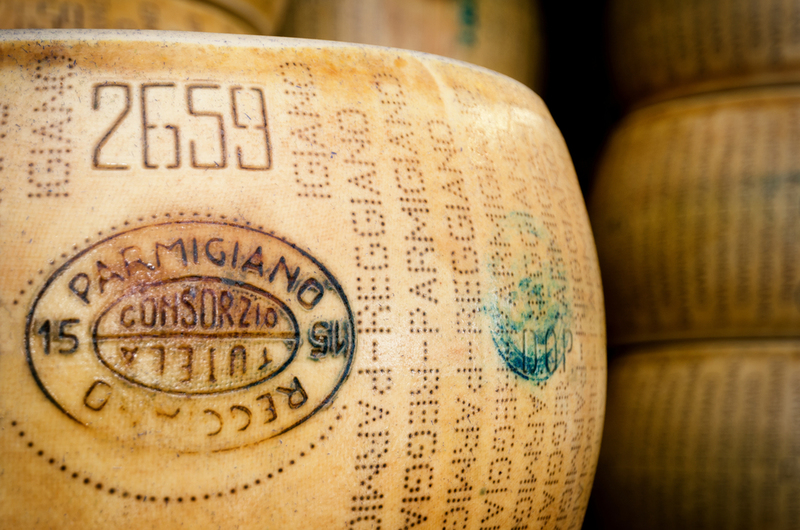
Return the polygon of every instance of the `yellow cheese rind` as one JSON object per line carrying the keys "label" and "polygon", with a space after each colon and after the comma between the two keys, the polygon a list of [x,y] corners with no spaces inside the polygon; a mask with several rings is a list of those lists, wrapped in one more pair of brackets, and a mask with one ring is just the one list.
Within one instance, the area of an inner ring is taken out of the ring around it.
{"label": "yellow cheese rind", "polygon": [[682,342],[629,348],[609,366],[608,406],[597,480],[598,504],[608,527],[624,529],[719,528],[744,525],[755,528],[789,529],[798,527],[797,502],[798,379],[800,375],[800,343],[792,340]]}
{"label": "yellow cheese rind", "polygon": [[34,2],[23,0],[3,0],[0,4],[0,29],[125,29],[191,31],[243,34],[259,33],[260,29],[243,12],[227,11],[224,7],[197,0],[161,0],[157,2],[149,0],[38,0]]}
{"label": "yellow cheese rind", "polygon": [[596,235],[607,301],[610,343],[617,344],[692,338],[797,336],[800,322],[800,274],[795,236],[800,228],[798,201],[797,117],[800,112],[800,92],[794,87],[783,87],[686,98],[648,107],[630,114],[614,133],[603,156],[591,201],[593,227]]}
{"label": "yellow cheese rind", "polygon": [[540,98],[518,83],[478,67],[417,53],[340,44],[214,35],[28,31],[7,33],[0,45],[0,225],[0,307],[0,521],[14,528],[401,527],[418,523],[463,527],[580,524],[589,495],[602,429],[605,388],[605,332],[600,280],[588,219],[565,144]]}

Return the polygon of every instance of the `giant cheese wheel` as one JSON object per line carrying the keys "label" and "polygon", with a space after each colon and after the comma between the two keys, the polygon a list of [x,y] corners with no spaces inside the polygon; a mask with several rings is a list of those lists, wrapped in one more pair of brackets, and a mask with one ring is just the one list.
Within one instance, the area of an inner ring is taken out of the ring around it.
{"label": "giant cheese wheel", "polygon": [[800,342],[793,340],[678,342],[656,346],[631,348],[609,366],[608,405],[595,493],[607,527],[622,530],[642,529],[731,528],[792,529],[800,527],[800,424]]}
{"label": "giant cheese wheel", "polygon": [[591,486],[603,419],[605,388],[604,317],[597,263],[588,221],[567,149],[543,102],[523,85],[478,67],[407,51],[267,38],[156,33],[23,31],[3,34],[0,75],[0,257],[0,500],[0,521],[10,528],[347,528],[580,526]]}
{"label": "giant cheese wheel", "polygon": [[655,105],[630,114],[615,131],[604,154],[591,199],[591,215],[598,246],[608,307],[609,342],[613,344],[687,338],[777,336],[797,336],[800,332],[800,274],[797,235],[800,231],[800,150],[800,89],[793,87],[742,91],[683,99]]}
{"label": "giant cheese wheel", "polygon": [[800,81],[800,4],[795,0],[612,0],[609,4],[609,22],[610,64],[617,84],[627,100],[662,99],[693,93],[745,86],[774,84]]}
{"label": "giant cheese wheel", "polygon": [[202,1],[190,0],[0,0],[0,29],[29,29],[36,28],[47,29],[70,28],[178,30],[226,33],[259,33],[251,18],[243,17],[244,13],[235,13]]}
{"label": "giant cheese wheel", "polygon": [[447,56],[488,67],[534,87],[538,87],[542,60],[542,43],[537,2],[529,0],[410,0],[293,0],[288,9],[284,31],[287,36],[354,42],[411,49]]}

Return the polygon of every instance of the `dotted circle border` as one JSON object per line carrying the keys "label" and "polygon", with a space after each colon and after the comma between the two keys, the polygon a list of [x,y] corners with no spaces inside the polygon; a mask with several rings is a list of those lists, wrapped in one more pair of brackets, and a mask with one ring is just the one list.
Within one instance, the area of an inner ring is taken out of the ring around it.
{"label": "dotted circle border", "polygon": [[[28,439],[27,447],[36,451],[36,455],[72,479],[94,489],[97,493],[106,492],[110,495],[123,499],[130,499],[142,502],[159,502],[159,496],[140,493],[134,494],[124,488],[116,487],[107,487],[101,482],[93,480],[86,472],[74,471],[69,475],[70,467],[65,464],[55,467],[58,461],[36,445],[17,420],[11,420],[10,425],[18,430],[18,437]],[[220,491],[194,495],[165,496],[160,499],[168,506],[171,502],[180,504],[225,497],[259,486],[283,473],[285,467],[278,467],[277,469],[264,475],[264,479],[258,478],[249,483],[234,487],[227,491]],[[167,213],[160,215],[138,216],[135,222],[126,220],[121,224],[124,229],[134,226],[136,222],[143,223],[150,221],[157,221],[161,218],[170,220],[187,218],[218,220],[234,223],[240,223],[241,219],[224,215],[204,214],[194,211],[190,214],[180,211],[176,214]],[[111,226],[109,231],[97,231],[98,240],[121,230],[116,226]],[[50,270],[38,269],[37,275],[42,276],[56,268],[57,259],[49,259]],[[254,225],[248,221],[244,221],[246,227],[254,227],[261,231],[265,231],[263,225]],[[90,245],[93,241],[93,237],[86,237],[81,245]],[[310,443],[308,451],[313,451],[318,447],[315,443]],[[321,443],[328,438],[324,433],[317,438]],[[297,459],[290,459],[287,466],[295,466]],[[75,252],[81,248],[74,243],[70,251]],[[62,252],[59,259],[67,259],[70,254]],[[303,458],[309,453],[301,451],[297,458]],[[26,283],[30,286],[34,284],[34,278],[29,278]],[[27,290],[24,288],[19,291],[20,296],[26,295]],[[18,306],[20,299],[14,299],[11,305]],[[335,429],[331,424],[326,431],[331,432]],[[336,420],[342,420],[342,415],[337,413]],[[346,405],[342,405],[342,410],[346,410]],[[274,231],[269,231],[268,234],[274,235]]]}
{"label": "dotted circle border", "polygon": [[[134,495],[129,490],[118,487],[105,487],[103,483],[92,479],[87,472],[75,471],[69,474],[71,467],[63,463],[57,467],[57,463],[63,460],[52,457],[42,449],[38,449],[38,445],[34,443],[30,436],[22,427],[18,421],[12,420],[10,424],[12,428],[19,429],[17,433],[18,437],[28,440],[26,446],[31,450],[36,451],[36,455],[61,472],[75,481],[83,484],[99,493],[106,492],[110,495],[123,499],[129,499],[144,502],[157,502],[160,497],[152,495],[139,493]],[[285,467],[278,467],[277,469],[264,475],[264,479],[257,478],[250,482],[234,487],[227,491],[221,491],[192,495],[166,496],[162,498],[163,502],[168,505],[172,500],[178,503],[191,502],[235,495],[239,491],[245,491],[261,485],[270,480],[277,477],[285,471]],[[308,452],[300,451],[297,458],[302,458],[306,456],[317,448],[317,444],[312,442],[309,446]],[[326,434],[321,434],[318,438],[319,442],[324,442],[328,438]],[[298,463],[297,459],[290,459],[287,466],[293,466]],[[331,433],[335,428],[331,425],[326,429]],[[336,419],[341,420],[342,414],[337,414]],[[346,410],[346,405],[342,405],[342,410]]]}

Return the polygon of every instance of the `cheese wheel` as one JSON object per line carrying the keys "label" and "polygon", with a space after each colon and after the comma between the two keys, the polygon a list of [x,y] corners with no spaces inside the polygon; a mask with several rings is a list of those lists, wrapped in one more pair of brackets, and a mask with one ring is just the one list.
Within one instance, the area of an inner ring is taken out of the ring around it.
{"label": "cheese wheel", "polygon": [[531,0],[507,0],[500,2],[490,0],[294,0],[289,7],[284,32],[286,36],[354,42],[410,49],[451,57],[487,67],[516,79],[535,88],[539,87],[542,58],[542,41],[540,33],[538,4]]}
{"label": "cheese wheel", "polygon": [[205,2],[192,0],[0,0],[0,29],[30,29],[35,28],[48,29],[71,28],[180,30],[225,33],[258,33],[251,18],[246,18]]}
{"label": "cheese wheel", "polygon": [[260,33],[266,35],[273,35],[277,33],[283,23],[284,14],[286,9],[288,0],[198,0],[201,1],[206,1],[226,9],[247,21],[257,28]]}
{"label": "cheese wheel", "polygon": [[630,101],[661,99],[694,93],[747,86],[800,82],[800,4],[794,1],[772,0],[674,0],[663,2],[652,0],[612,0],[608,6],[609,20],[610,64],[620,92]]}
{"label": "cheese wheel", "polygon": [[796,149],[800,138],[800,89],[790,87],[747,91],[677,100],[636,111],[624,119],[610,140],[600,166],[591,201],[591,213],[603,274],[609,319],[609,341],[614,344],[690,338],[776,336],[797,336],[800,322],[800,273],[796,237],[800,230],[800,179],[800,152]]}
{"label": "cheese wheel", "polygon": [[679,342],[657,346],[631,348],[609,366],[608,406],[595,493],[608,528],[620,529],[751,528],[792,529],[800,526],[800,467],[800,425],[800,342],[793,340]]}
{"label": "cheese wheel", "polygon": [[13,528],[323,528],[410,527],[424,524],[447,528],[580,525],[592,482],[603,418],[605,387],[604,317],[598,269],[587,216],[567,149],[542,100],[521,84],[480,68],[413,52],[307,41],[197,34],[39,31],[3,34],[0,76],[0,226],[0,306],[0,520]]}

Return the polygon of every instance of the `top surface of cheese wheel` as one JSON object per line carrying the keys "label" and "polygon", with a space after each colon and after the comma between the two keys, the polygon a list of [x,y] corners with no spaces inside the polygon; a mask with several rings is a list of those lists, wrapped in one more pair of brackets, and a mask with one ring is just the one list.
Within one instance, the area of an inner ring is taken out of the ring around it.
{"label": "top surface of cheese wheel", "polygon": [[598,247],[608,309],[609,343],[615,344],[692,338],[778,336],[797,336],[800,332],[800,275],[797,236],[800,231],[800,182],[797,177],[800,166],[800,91],[796,86],[742,91],[680,99],[641,109],[627,116],[613,134],[602,159],[590,202],[592,221]]}
{"label": "top surface of cheese wheel", "polygon": [[793,0],[672,0],[659,2],[654,0],[614,0],[609,3],[609,27],[610,63],[621,92],[630,101],[662,99],[693,93],[748,86],[800,82],[800,3]]}
{"label": "top surface of cheese wheel", "polygon": [[223,33],[258,33],[254,23],[242,13],[231,12],[206,2],[197,0],[15,0],[0,0],[0,29],[132,29],[192,31]]}
{"label": "top surface of cheese wheel", "polygon": [[490,1],[486,0],[332,0],[294,0],[289,7],[286,17],[285,34],[290,36],[362,43],[416,50],[459,59],[495,70],[536,88],[539,83],[542,48],[537,3],[531,0]]}
{"label": "top surface of cheese wheel", "polygon": [[0,470],[0,520],[15,528],[210,528],[408,527],[423,523],[450,528],[512,527],[534,522],[580,525],[593,477],[604,408],[605,360],[603,304],[591,231],[566,146],[541,100],[521,84],[477,67],[414,52],[286,39],[159,33],[30,31],[6,33],[0,41],[0,257]]}

